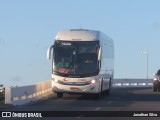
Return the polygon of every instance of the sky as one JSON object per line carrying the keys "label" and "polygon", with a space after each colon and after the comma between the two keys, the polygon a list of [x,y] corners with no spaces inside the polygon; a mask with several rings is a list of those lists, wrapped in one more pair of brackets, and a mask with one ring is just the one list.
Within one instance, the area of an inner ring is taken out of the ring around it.
{"label": "sky", "polygon": [[99,30],[105,33],[114,40],[115,51],[114,78],[146,78],[147,74],[146,72],[147,64],[147,54],[143,54],[141,50],[148,51],[148,74],[149,78],[153,78],[153,74],[160,68],[160,57],[159,53],[160,33],[160,0],[22,0],[0,0],[0,84],[7,86],[23,86],[37,83],[46,80],[51,79],[51,61],[47,61],[47,50],[49,46],[53,44],[56,35],[58,31],[67,29],[80,28],[95,30]]}

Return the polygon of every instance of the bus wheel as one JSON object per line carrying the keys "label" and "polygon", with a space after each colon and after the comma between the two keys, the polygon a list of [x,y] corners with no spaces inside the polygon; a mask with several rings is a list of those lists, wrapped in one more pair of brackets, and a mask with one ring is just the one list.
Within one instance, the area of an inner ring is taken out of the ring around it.
{"label": "bus wheel", "polygon": [[160,86],[158,86],[158,92],[160,92]]}
{"label": "bus wheel", "polygon": [[110,93],[110,87],[109,89],[105,91],[105,95],[109,95]]}
{"label": "bus wheel", "polygon": [[155,86],[153,86],[153,92],[157,92],[157,87]]}
{"label": "bus wheel", "polygon": [[109,95],[110,93],[111,83],[111,79],[109,82],[109,88],[105,91],[105,95]]}
{"label": "bus wheel", "polygon": [[57,97],[60,98],[64,97],[63,96],[63,93],[57,93]]}
{"label": "bus wheel", "polygon": [[94,94],[95,99],[100,99],[101,97],[101,93],[98,93]]}

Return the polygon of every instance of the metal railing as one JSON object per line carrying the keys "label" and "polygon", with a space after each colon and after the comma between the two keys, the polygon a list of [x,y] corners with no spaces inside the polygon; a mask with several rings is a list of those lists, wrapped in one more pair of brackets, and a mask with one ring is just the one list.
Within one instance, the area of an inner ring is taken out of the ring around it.
{"label": "metal railing", "polygon": [[114,79],[113,82],[112,86],[115,87],[149,87],[153,85],[152,80],[153,79]]}

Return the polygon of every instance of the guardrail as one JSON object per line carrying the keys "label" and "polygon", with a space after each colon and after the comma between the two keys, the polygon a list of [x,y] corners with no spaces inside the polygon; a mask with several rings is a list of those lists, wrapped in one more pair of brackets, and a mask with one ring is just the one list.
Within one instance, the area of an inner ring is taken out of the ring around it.
{"label": "guardrail", "polygon": [[112,86],[115,87],[149,87],[153,85],[152,80],[153,79],[114,79],[113,82]]}
{"label": "guardrail", "polygon": [[49,80],[45,81],[38,83],[34,85],[31,85],[19,87],[11,87],[5,88],[5,104],[11,104],[15,106],[17,105],[21,105],[33,102],[34,101],[41,99],[45,97],[47,97],[52,94],[53,94],[51,86],[52,86],[51,81],[52,80]]}
{"label": "guardrail", "polygon": [[111,85],[114,87],[140,87],[144,86],[144,87],[148,86],[152,86],[154,84],[152,83],[115,83]]}
{"label": "guardrail", "polygon": [[[31,85],[19,87],[9,87],[5,88],[5,104],[11,104],[15,106],[17,105],[21,105],[33,102],[34,101],[41,99],[45,97],[47,97],[52,94],[53,94],[52,89],[52,82],[51,80],[47,80],[36,84],[35,85]],[[145,87],[152,86],[152,79],[120,79],[114,79],[113,82],[112,86],[115,87]]]}

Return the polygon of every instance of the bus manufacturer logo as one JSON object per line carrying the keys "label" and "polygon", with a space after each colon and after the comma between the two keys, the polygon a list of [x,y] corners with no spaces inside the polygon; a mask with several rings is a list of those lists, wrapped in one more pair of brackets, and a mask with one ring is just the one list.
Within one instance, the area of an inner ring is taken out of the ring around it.
{"label": "bus manufacturer logo", "polygon": [[72,44],[70,43],[68,43],[62,42],[62,45],[69,46]]}

